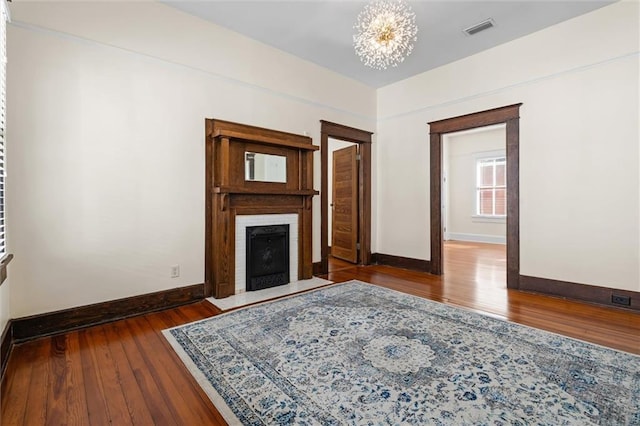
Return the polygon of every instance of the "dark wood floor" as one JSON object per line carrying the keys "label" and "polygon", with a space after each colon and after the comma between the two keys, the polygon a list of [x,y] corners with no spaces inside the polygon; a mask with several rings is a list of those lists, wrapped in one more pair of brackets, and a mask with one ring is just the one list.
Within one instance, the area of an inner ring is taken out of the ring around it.
{"label": "dark wood floor", "polygon": [[[163,329],[219,314],[218,309],[204,301],[191,305],[64,334],[19,345],[14,348],[1,389],[1,425],[128,425],[210,425],[225,424],[217,411],[181,363],[161,333]],[[507,290],[505,284],[505,255],[503,246],[472,243],[447,243],[445,247],[445,275],[441,277],[383,266],[358,267],[338,260],[332,260],[328,279],[336,282],[357,279],[412,294],[618,349],[640,354],[640,315],[626,310],[592,305],[538,295]]]}

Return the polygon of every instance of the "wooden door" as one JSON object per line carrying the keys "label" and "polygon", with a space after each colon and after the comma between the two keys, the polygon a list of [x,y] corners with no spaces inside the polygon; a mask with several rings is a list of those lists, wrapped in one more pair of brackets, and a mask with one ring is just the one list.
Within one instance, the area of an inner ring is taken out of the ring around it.
{"label": "wooden door", "polygon": [[331,252],[332,256],[354,263],[358,262],[358,252],[357,248],[358,238],[358,177],[357,154],[357,145],[333,151],[333,173],[332,180],[333,184],[332,199],[332,235]]}

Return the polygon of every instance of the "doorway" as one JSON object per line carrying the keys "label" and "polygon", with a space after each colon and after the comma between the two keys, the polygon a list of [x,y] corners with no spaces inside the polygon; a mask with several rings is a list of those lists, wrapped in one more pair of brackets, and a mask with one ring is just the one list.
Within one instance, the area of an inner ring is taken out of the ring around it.
{"label": "doorway", "polygon": [[503,124],[444,134],[442,139],[443,147],[442,211],[443,241],[451,240],[499,244],[506,244],[506,148],[506,130]]}
{"label": "doorway", "polygon": [[508,106],[432,122],[428,123],[430,131],[430,193],[431,197],[430,212],[431,218],[430,233],[431,253],[430,268],[432,274],[439,275],[443,272],[442,192],[443,168],[442,160],[443,136],[450,133],[504,123],[506,127],[506,157],[507,165],[506,176],[509,189],[507,196],[507,217],[506,230],[507,252],[507,288],[519,289],[519,268],[520,264],[519,237],[519,109],[522,104],[515,104]]}
{"label": "doorway", "polygon": [[329,179],[334,179],[329,174],[329,162],[333,162],[333,155],[330,155],[329,139],[353,143],[356,147],[358,153],[356,167],[357,188],[351,190],[357,191],[357,197],[352,201],[358,204],[354,207],[357,212],[357,240],[354,244],[358,245],[355,263],[366,265],[371,263],[371,138],[374,133],[322,120],[321,121],[321,244],[321,261],[315,272],[319,274],[327,274],[329,268],[328,264],[329,250]]}
{"label": "doorway", "polygon": [[443,169],[442,192],[443,273],[449,275],[449,279],[455,279],[464,274],[473,274],[478,287],[485,290],[489,287],[505,288],[506,282],[506,195],[508,191],[506,184],[506,124],[499,124],[444,134],[442,138]]}

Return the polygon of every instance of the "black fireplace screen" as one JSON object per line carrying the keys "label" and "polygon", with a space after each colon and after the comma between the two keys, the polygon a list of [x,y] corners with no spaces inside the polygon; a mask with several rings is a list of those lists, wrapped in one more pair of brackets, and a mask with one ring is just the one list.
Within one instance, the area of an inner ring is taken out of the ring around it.
{"label": "black fireplace screen", "polygon": [[289,268],[289,224],[285,225],[255,226],[246,228],[246,291],[252,291],[290,283]]}

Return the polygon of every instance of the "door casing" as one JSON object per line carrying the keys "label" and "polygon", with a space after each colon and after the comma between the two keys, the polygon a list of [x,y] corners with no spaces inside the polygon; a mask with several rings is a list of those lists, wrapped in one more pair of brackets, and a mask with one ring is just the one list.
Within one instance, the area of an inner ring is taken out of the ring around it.
{"label": "door casing", "polygon": [[323,120],[321,120],[321,189],[320,193],[321,203],[321,258],[320,265],[316,270],[318,274],[328,274],[328,268],[328,163],[329,159],[328,150],[328,138],[353,142],[359,144],[360,161],[358,167],[358,179],[359,183],[358,194],[359,216],[359,233],[360,251],[359,260],[360,264],[367,265],[371,263],[371,146],[373,132],[366,131]]}
{"label": "door casing", "polygon": [[442,241],[442,142],[442,134],[455,132],[502,123],[506,123],[507,187],[507,287],[513,289],[519,289],[520,246],[519,229],[519,109],[522,103],[497,108],[428,123],[430,134],[430,213],[431,217],[430,230],[431,257],[430,262],[431,274],[441,275],[443,270]]}

